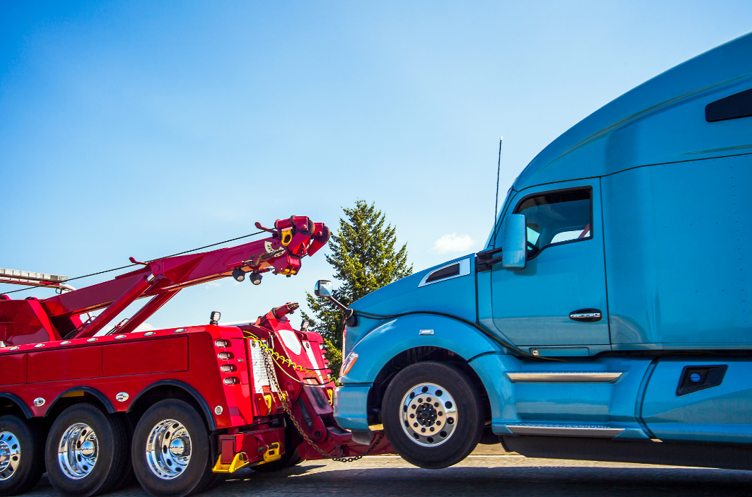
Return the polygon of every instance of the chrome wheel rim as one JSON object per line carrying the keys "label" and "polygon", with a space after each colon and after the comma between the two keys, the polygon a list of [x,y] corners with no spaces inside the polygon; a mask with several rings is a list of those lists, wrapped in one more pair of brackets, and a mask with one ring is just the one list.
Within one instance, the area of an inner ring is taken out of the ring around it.
{"label": "chrome wheel rim", "polygon": [[12,432],[2,431],[0,434],[0,481],[5,481],[12,477],[19,465],[21,453],[19,442],[17,438]]}
{"label": "chrome wheel rim", "polygon": [[147,463],[151,471],[160,479],[169,480],[176,478],[182,474],[190,461],[192,449],[191,440],[189,433],[185,426],[176,420],[168,419],[160,422],[152,428],[147,439],[146,450]]}
{"label": "chrome wheel rim", "polygon": [[84,478],[91,473],[97,461],[98,455],[98,440],[96,435],[90,426],[84,423],[75,423],[65,430],[61,438],[58,451],[58,460],[60,468],[67,477],[76,480]]}
{"label": "chrome wheel rim", "polygon": [[401,414],[402,428],[408,438],[418,445],[426,447],[431,447],[441,445],[451,438],[458,424],[459,420],[456,403],[452,395],[443,387],[434,383],[421,383],[408,391],[403,398],[401,408]]}

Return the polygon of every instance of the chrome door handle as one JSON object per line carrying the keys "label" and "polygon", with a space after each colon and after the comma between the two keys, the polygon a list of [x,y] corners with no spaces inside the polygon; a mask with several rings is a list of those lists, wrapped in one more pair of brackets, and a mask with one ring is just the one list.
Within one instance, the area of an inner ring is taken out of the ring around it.
{"label": "chrome door handle", "polygon": [[596,309],[581,309],[571,312],[569,315],[570,319],[581,322],[596,322],[602,320],[602,314],[600,310]]}

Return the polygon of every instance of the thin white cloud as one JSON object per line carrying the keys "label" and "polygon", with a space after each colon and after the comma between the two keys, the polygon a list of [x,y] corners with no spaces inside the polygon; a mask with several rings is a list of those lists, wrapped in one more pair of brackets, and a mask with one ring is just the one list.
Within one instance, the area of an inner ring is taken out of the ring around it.
{"label": "thin white cloud", "polygon": [[156,329],[155,327],[147,323],[142,323],[133,331],[138,332],[146,332],[151,331]]}
{"label": "thin white cloud", "polygon": [[221,284],[219,282],[215,281],[210,281],[212,282],[208,282],[204,287],[206,289],[216,288],[221,286]]}
{"label": "thin white cloud", "polygon": [[439,254],[443,254],[455,252],[466,252],[472,249],[476,242],[469,235],[465,234],[450,233],[444,235],[435,241],[434,245],[431,250]]}

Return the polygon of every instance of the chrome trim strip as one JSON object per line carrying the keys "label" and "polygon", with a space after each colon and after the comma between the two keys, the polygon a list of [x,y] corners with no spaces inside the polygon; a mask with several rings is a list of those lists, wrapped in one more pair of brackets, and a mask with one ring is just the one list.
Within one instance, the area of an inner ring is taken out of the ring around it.
{"label": "chrome trim strip", "polygon": [[616,428],[604,426],[572,425],[527,425],[522,424],[518,425],[505,425],[513,434],[518,435],[547,436],[572,437],[601,438],[612,438],[624,432],[626,428]]}
{"label": "chrome trim strip", "polygon": [[[459,261],[455,261],[451,263],[444,265],[425,275],[419,283],[418,288],[434,284],[469,275],[470,273],[470,261],[469,257]],[[454,266],[452,265],[459,264],[459,274],[434,281],[427,283],[426,282],[429,277],[435,273],[447,267]]]}
{"label": "chrome trim strip", "polygon": [[506,372],[505,374],[511,382],[570,382],[574,383],[587,382],[615,382],[625,373],[621,372]]}

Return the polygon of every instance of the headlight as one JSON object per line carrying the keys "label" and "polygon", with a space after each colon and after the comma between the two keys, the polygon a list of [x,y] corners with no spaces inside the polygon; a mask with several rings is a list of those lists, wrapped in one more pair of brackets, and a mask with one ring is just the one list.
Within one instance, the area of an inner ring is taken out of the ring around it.
{"label": "headlight", "polygon": [[346,376],[351,369],[354,365],[358,358],[358,354],[352,351],[345,359],[342,364],[340,372],[340,377]]}

